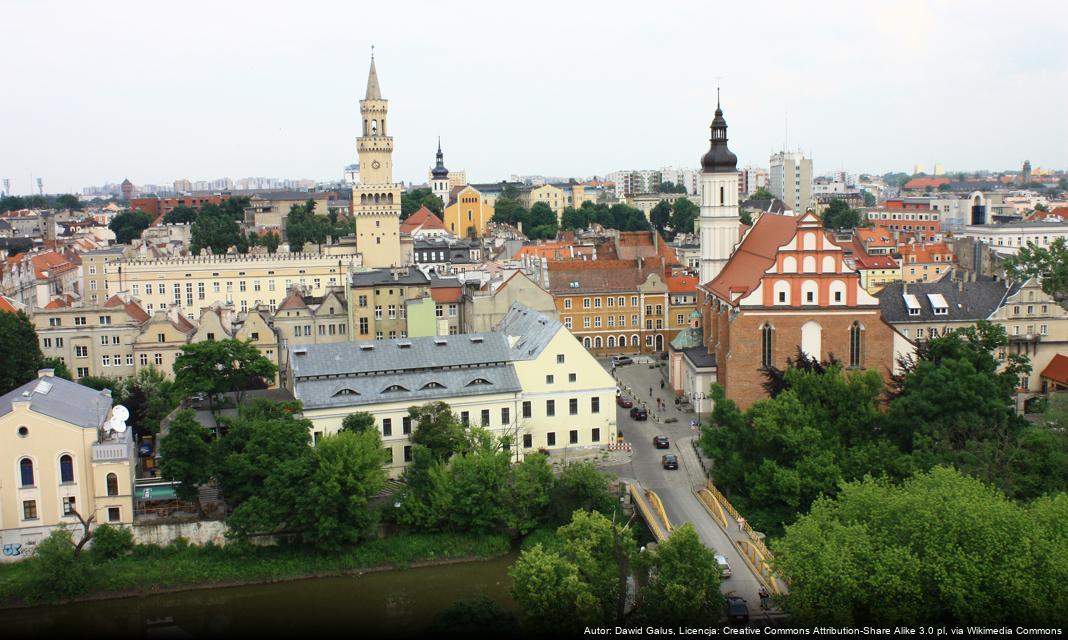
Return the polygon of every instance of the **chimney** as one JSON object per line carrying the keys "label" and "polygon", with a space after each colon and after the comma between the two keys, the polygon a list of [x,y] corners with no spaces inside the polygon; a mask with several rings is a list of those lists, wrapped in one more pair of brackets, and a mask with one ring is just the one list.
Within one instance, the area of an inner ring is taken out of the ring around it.
{"label": "chimney", "polygon": [[54,369],[50,368],[43,368],[38,370],[37,375],[38,373],[38,378],[50,377],[54,377]]}
{"label": "chimney", "polygon": [[902,293],[904,294],[908,294],[908,282],[903,282]]}

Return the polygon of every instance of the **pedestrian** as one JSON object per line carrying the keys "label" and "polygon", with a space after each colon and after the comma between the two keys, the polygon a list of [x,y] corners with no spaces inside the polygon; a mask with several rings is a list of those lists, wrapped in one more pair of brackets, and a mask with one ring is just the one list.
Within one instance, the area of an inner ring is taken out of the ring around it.
{"label": "pedestrian", "polygon": [[758,591],[758,596],[759,594],[761,604],[760,605],[761,610],[766,611],[770,609],[769,603],[770,599],[770,594],[765,586],[761,585]]}
{"label": "pedestrian", "polygon": [[663,389],[665,388],[665,383],[662,379],[660,383],[660,388]]}
{"label": "pedestrian", "polygon": [[649,389],[649,395],[652,399],[653,395],[653,391],[651,386]]}
{"label": "pedestrian", "polygon": [[744,530],[745,520],[743,517],[739,516],[737,520],[738,527],[739,531],[744,533]]}

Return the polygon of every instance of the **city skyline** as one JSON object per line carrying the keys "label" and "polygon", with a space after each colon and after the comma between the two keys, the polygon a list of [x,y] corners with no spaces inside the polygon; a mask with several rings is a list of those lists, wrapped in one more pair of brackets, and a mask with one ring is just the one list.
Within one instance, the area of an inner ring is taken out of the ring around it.
{"label": "city skyline", "polygon": [[[276,5],[255,13],[242,3],[214,8],[211,22],[194,9],[175,15],[135,4],[112,4],[113,12],[73,4],[57,14],[36,3],[13,4],[0,34],[5,48],[36,53],[7,73],[23,97],[0,104],[0,177],[10,178],[13,193],[36,192],[36,177],[43,178],[45,191],[56,193],[128,178],[137,185],[235,175],[339,179],[343,166],[355,162],[359,109],[372,43],[396,141],[396,180],[423,183],[441,135],[446,167],[466,170],[471,181],[498,180],[513,174],[599,175],[623,168],[694,167],[703,150],[719,84],[739,165],[767,166],[769,156],[785,146],[812,157],[816,176],[843,168],[853,172],[910,171],[914,163],[941,164],[949,171],[1016,169],[1027,158],[1038,168],[1066,167],[1068,66],[1060,52],[1068,11],[1059,6],[1019,4],[1017,10],[1049,18],[1024,25],[996,22],[998,7],[987,2],[963,12],[916,2],[878,8],[838,4],[749,8],[666,5],[654,15],[632,22],[624,5],[611,13],[595,6],[555,6],[534,14],[519,8],[473,3],[465,10],[423,3],[416,10],[427,23],[449,23],[450,29],[412,33],[400,8],[386,7],[370,21],[343,5],[319,5],[275,21]],[[24,26],[47,18],[55,38],[44,48]],[[800,34],[791,27],[814,9],[827,15]],[[975,42],[975,32],[996,32],[989,44]],[[162,19],[171,24],[162,34],[145,27]]]}

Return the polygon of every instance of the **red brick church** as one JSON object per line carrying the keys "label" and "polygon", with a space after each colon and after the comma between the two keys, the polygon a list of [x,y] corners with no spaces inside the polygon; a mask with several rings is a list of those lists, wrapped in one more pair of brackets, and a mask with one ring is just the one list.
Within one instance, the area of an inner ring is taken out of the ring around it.
{"label": "red brick church", "polygon": [[727,395],[743,409],[765,396],[763,369],[770,366],[784,368],[800,347],[808,355],[824,360],[833,354],[847,368],[876,370],[888,378],[895,367],[898,354],[912,351],[910,343],[881,319],[879,301],[860,286],[859,274],[845,263],[843,248],[834,243],[817,216],[810,212],[799,217],[764,214],[756,221],[716,277],[699,286],[702,316],[702,349],[706,351],[706,369],[715,369],[714,380],[725,387]]}

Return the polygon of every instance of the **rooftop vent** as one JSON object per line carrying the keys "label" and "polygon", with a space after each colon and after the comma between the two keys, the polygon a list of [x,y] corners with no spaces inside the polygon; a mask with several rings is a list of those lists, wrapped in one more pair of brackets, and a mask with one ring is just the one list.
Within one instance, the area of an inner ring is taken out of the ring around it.
{"label": "rooftop vent", "polygon": [[483,343],[484,341],[484,337],[480,336],[471,336],[469,340],[473,343]]}
{"label": "rooftop vent", "polygon": [[306,348],[295,348],[293,352],[295,356],[302,356],[307,355],[308,352]]}
{"label": "rooftop vent", "polygon": [[360,350],[363,351],[372,351],[374,348],[374,346],[370,344],[361,344],[360,346]]}
{"label": "rooftop vent", "polygon": [[406,349],[411,348],[412,344],[411,342],[399,342],[401,343],[397,343],[397,346],[402,349]]}
{"label": "rooftop vent", "polygon": [[34,392],[42,395],[46,395],[52,390],[53,384],[47,380],[41,379],[34,388]]}
{"label": "rooftop vent", "polygon": [[434,341],[435,345],[442,346],[448,345],[447,344],[447,340],[443,338],[435,338]]}

